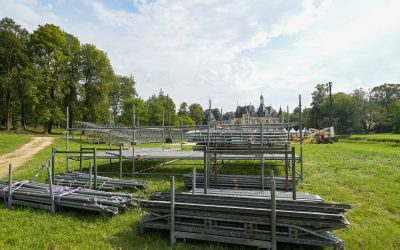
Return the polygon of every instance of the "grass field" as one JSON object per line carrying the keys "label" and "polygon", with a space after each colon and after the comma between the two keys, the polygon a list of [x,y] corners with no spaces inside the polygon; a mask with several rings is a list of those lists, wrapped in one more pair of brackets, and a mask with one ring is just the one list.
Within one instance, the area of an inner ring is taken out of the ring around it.
{"label": "grass field", "polygon": [[400,143],[400,134],[381,133],[380,134],[376,134],[360,135],[353,135],[348,138],[350,140],[363,140],[375,142],[396,142]]}
{"label": "grass field", "polygon": [[[353,204],[355,207],[348,213],[347,217],[351,224],[349,229],[335,232],[345,241],[346,249],[400,249],[400,144],[377,142],[371,143],[352,140],[343,140],[339,143],[328,145],[305,145],[305,181],[299,185],[299,190],[321,195],[327,201]],[[170,249],[168,234],[156,231],[141,236],[134,224],[144,215],[136,208],[117,216],[113,216],[65,210],[53,215],[45,211],[16,207],[11,210],[6,210],[4,204],[0,202],[0,249]],[[38,168],[41,162],[45,160],[51,150],[50,146],[23,167],[16,171],[14,177],[20,179],[30,179]],[[244,249],[236,246],[188,241],[187,243],[179,242],[174,249]],[[153,191],[167,191],[169,187],[169,178],[157,177],[149,177],[149,191],[140,195],[146,196]],[[153,168],[151,172],[164,172],[187,173],[191,171],[191,161],[181,161],[181,165]],[[240,166],[238,161],[234,166],[223,169],[223,173],[257,173],[256,164],[246,168]],[[63,171],[65,164],[65,156],[57,155],[57,171]],[[136,170],[142,170],[150,164],[154,165],[159,162],[139,162]],[[53,146],[64,148],[65,143],[64,139],[57,139]],[[100,166],[99,170],[117,169],[116,163],[111,166]],[[179,178],[177,184],[178,190],[184,190],[183,183]],[[123,166],[127,172],[130,168],[131,164],[128,160]],[[70,147],[78,150],[79,143],[71,142]],[[279,166],[272,166],[278,174],[283,174]],[[78,167],[78,162],[71,162],[70,167]],[[41,173],[40,180],[44,181],[46,175]],[[286,250],[292,246],[283,246]],[[201,165],[197,169],[201,173]],[[104,160],[99,163],[109,163]]]}
{"label": "grass field", "polygon": [[32,138],[26,135],[20,135],[4,134],[0,134],[0,156],[7,153],[11,152],[15,150],[24,144],[30,141],[31,139]]}

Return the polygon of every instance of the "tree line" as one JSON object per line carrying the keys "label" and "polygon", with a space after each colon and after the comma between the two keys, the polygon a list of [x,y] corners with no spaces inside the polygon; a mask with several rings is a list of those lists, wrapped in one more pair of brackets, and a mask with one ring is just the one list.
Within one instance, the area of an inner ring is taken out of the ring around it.
{"label": "tree line", "polygon": [[107,54],[92,44],[82,44],[77,37],[64,31],[58,26],[51,24],[40,25],[31,33],[11,19],[6,17],[0,20],[0,125],[4,126],[7,130],[20,128],[27,129],[27,124],[43,127],[44,132],[51,133],[53,126],[58,127],[66,123],[66,108],[69,107],[70,125],[79,120],[96,123],[118,125],[132,125],[133,119],[133,108],[135,104],[136,124],[149,125],[161,125],[164,119],[165,125],[192,124],[202,124],[203,109],[199,104],[195,103],[188,106],[183,105],[177,114],[173,100],[161,90],[158,95],[154,95],[145,101],[138,96],[135,87],[135,80],[133,76],[123,76],[115,74]]}
{"label": "tree line", "polygon": [[[312,94],[312,101],[311,105],[303,110],[303,122],[306,127],[319,128],[334,126],[336,131],[341,134],[381,132],[387,132],[400,133],[400,84],[396,84],[386,83],[367,90],[362,88],[356,89],[350,94],[341,92],[335,93],[330,96],[329,91],[329,86],[325,84],[317,84]],[[290,121],[299,121],[299,108],[295,108],[290,115]]]}

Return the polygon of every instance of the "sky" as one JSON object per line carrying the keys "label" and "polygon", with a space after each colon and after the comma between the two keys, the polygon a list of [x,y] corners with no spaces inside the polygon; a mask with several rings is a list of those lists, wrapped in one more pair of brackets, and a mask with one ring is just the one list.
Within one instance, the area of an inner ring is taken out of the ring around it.
{"label": "sky", "polygon": [[358,88],[369,88],[385,83],[398,83],[400,78],[400,1],[371,1],[289,0],[285,1],[245,0],[218,1],[214,0],[91,0],[63,0],[55,1],[33,0],[0,0],[0,18],[9,17],[32,32],[40,25],[51,23],[58,25],[65,31],[74,35],[83,43],[91,43],[106,52],[116,73],[122,75],[134,75],[137,84],[136,88],[141,98],[146,99],[162,90],[174,99],[177,106],[184,101],[190,104],[196,102],[207,108],[209,98],[213,108],[223,108],[223,112],[235,110],[237,105],[253,104],[258,106],[260,94],[264,95],[265,103],[276,108],[289,106],[291,110],[298,104],[298,96],[302,95],[303,106],[310,106],[312,92],[316,84],[333,82],[332,92],[350,92]]}

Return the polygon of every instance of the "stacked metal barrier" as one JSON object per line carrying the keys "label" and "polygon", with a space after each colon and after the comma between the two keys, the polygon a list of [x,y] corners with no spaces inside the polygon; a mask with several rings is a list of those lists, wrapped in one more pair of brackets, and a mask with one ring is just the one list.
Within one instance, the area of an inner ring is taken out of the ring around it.
{"label": "stacked metal barrier", "polygon": [[127,193],[106,192],[94,190],[53,185],[51,190],[49,189],[49,185],[27,181],[14,181],[11,185],[11,192],[9,190],[9,182],[0,182],[0,190],[4,200],[8,200],[10,192],[11,194],[11,204],[50,210],[54,211],[57,206],[60,209],[70,208],[98,212],[103,212],[117,214],[131,205],[133,205],[138,202],[138,197]]}
{"label": "stacked metal barrier", "polygon": [[[223,175],[219,174],[217,175],[210,175],[208,184],[211,188],[226,189],[261,189],[262,185],[262,181],[260,176],[252,175]],[[291,190],[292,182],[290,178],[288,184],[285,177],[275,177],[276,187],[277,190]],[[185,174],[183,176],[184,184],[187,189],[191,189],[193,180],[193,174]],[[204,188],[204,174],[198,173],[200,174],[196,174],[196,188]],[[270,189],[270,177],[264,177],[264,189]]]}
{"label": "stacked metal barrier", "polygon": [[[109,190],[130,189],[134,190],[137,189],[147,189],[147,182],[142,182],[131,180],[114,179],[107,177],[97,176],[97,187],[93,188],[100,190]],[[62,173],[55,176],[54,184],[59,185],[73,187],[91,188],[90,186],[94,181],[94,175],[91,176],[92,182],[90,180],[90,175],[85,173],[75,172],[69,172],[65,173]]]}
{"label": "stacked metal barrier", "polygon": [[[204,175],[199,175],[198,179],[199,186],[204,188],[204,193],[207,193],[208,187],[220,188],[243,189],[257,189],[262,190],[269,189],[267,178],[264,177],[265,165],[266,160],[280,159],[285,169],[285,177],[276,179],[278,189],[292,190],[295,192],[296,175],[292,173],[292,180],[289,182],[289,168],[294,169],[295,161],[297,160],[294,149],[290,150],[290,142],[288,139],[288,134],[285,128],[286,123],[282,123],[266,124],[262,123],[258,125],[227,125],[217,126],[213,128],[210,127],[206,130],[200,130],[192,132],[189,136],[189,139],[197,144],[193,150],[200,150],[204,152]],[[260,161],[260,176],[240,176],[218,175],[218,157],[222,167],[224,163],[220,157],[228,155],[255,155]],[[186,186],[191,186],[188,175],[185,179]],[[210,171],[214,172],[211,175]]]}
{"label": "stacked metal barrier", "polygon": [[256,144],[260,145],[262,136],[264,144],[269,144],[280,145],[289,143],[287,133],[283,128],[275,128],[278,130],[263,130],[263,134],[261,136],[261,130],[254,126],[251,128],[241,127],[235,128],[231,128],[211,129],[210,132],[205,130],[195,131],[189,134],[188,137],[189,141],[195,142],[200,144],[204,144],[209,141],[213,145],[223,145],[227,146],[242,145],[247,145]]}
{"label": "stacked metal barrier", "polygon": [[330,231],[348,227],[349,223],[343,215],[352,206],[341,204],[327,204],[321,201],[275,200],[276,210],[271,209],[272,200],[258,197],[245,197],[193,194],[173,194],[174,206],[171,205],[171,195],[167,193],[157,193],[148,200],[140,202],[142,209],[150,214],[138,224],[143,228],[171,230],[171,212],[174,217],[173,229],[180,238],[189,238],[210,241],[215,241],[264,247],[271,241],[271,212],[276,212],[276,241],[280,242],[320,246],[343,247],[343,242]]}

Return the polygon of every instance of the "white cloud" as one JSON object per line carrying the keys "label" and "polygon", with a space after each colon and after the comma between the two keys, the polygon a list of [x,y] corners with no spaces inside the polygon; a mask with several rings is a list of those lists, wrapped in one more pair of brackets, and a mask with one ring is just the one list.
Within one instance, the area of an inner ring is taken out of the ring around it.
{"label": "white cloud", "polygon": [[283,1],[243,0],[222,1],[210,0],[133,0],[127,3],[133,8],[113,7],[116,3],[105,1],[59,1],[52,3],[32,0],[10,1],[0,0],[0,16],[11,16],[19,23],[31,30],[46,22],[54,23],[78,37],[84,43],[93,43],[108,54],[116,72],[120,74],[133,74],[138,82],[137,88],[142,97],[146,98],[161,88],[175,99],[177,106],[182,101],[202,103],[205,107],[210,97],[215,105],[227,111],[235,108],[236,104],[256,103],[261,91],[268,102],[276,107],[296,104],[298,94],[303,94],[305,104],[310,103],[310,95],[315,84],[334,81],[334,91],[350,91],[355,88],[372,86],[383,82],[398,81],[400,74],[400,64],[395,55],[400,53],[400,16],[396,13],[400,6],[398,1],[369,1],[357,2],[322,0]]}
{"label": "white cloud", "polygon": [[[123,37],[114,38],[120,41],[108,50],[113,62],[117,61],[119,65],[130,65],[139,83],[139,92],[146,96],[152,94],[161,87],[179,102],[184,101],[206,103],[208,98],[216,99],[215,104],[234,108],[236,102],[232,102],[231,98],[226,98],[229,92],[237,94],[237,90],[246,99],[257,101],[260,89],[265,85],[270,78],[265,76],[253,61],[245,55],[267,46],[270,40],[280,36],[294,34],[304,30],[316,20],[326,8],[326,4],[317,5],[310,1],[298,1],[290,4],[284,3],[270,3],[263,1],[158,1],[138,4],[138,13],[132,13],[121,10],[112,10],[97,1],[91,4],[94,11],[97,16],[109,30],[119,30]],[[120,66],[124,73],[128,73],[129,68]]]}
{"label": "white cloud", "polygon": [[57,16],[53,13],[53,5],[49,3],[47,4],[42,4],[35,0],[26,0],[16,1],[0,0],[0,17],[11,17],[19,24],[31,31],[35,29],[39,24],[50,23],[59,23],[61,18]]}

